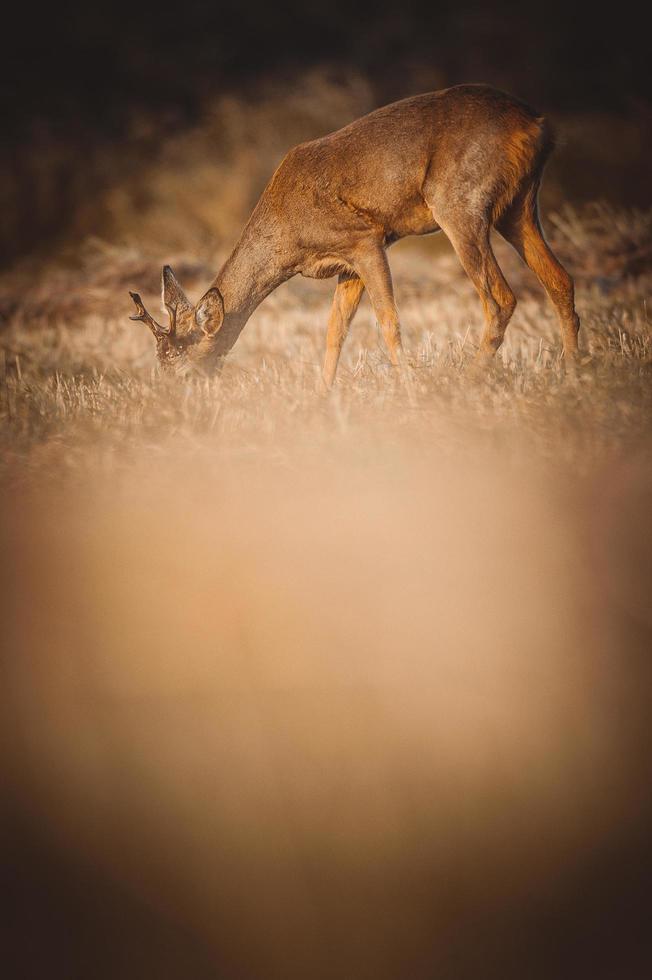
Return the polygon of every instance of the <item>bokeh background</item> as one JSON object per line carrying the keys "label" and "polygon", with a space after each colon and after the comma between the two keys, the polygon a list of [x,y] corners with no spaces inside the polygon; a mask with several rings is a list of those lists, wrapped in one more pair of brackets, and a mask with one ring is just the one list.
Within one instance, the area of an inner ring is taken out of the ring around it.
{"label": "bokeh background", "polygon": [[[4,909],[0,973],[11,980],[647,980],[652,974],[649,903],[652,880],[650,752],[652,613],[652,232],[649,37],[633,4],[372,2],[104,4],[61,1],[41,10],[16,5],[3,28],[0,182],[0,812]],[[554,316],[534,278],[500,239],[494,248],[520,302],[495,366],[480,379],[467,371],[481,329],[479,300],[443,237],[399,243],[390,255],[411,369],[399,378],[390,370],[368,300],[363,300],[329,398],[317,386],[333,282],[290,281],[270,296],[251,319],[220,378],[171,381],[157,376],[150,333],[130,320],[128,289],[140,289],[155,316],[161,264],[170,261],[193,299],[208,286],[273,169],[291,144],[322,134],[393,98],[464,81],[491,81],[548,113],[559,135],[542,195],[546,233],[576,280],[583,355],[575,373],[565,371]]]}

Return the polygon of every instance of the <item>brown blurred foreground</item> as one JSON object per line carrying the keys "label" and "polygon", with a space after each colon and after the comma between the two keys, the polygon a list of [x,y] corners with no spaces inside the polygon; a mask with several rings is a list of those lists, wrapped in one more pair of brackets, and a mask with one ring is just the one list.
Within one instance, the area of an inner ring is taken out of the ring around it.
{"label": "brown blurred foreground", "polygon": [[5,677],[2,712],[6,859],[8,874],[11,977],[628,977],[648,976],[650,642],[650,467],[635,458],[578,482],[524,459],[515,467],[502,455],[464,463],[396,447],[379,458],[362,445],[357,456],[336,467],[230,463],[221,474],[199,464],[138,466],[128,475],[60,490],[24,489],[6,498],[3,531]]}

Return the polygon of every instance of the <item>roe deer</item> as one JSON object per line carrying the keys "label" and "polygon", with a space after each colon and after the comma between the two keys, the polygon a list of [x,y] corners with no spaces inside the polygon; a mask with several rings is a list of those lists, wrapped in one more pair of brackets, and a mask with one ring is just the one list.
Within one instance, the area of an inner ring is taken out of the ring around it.
{"label": "roe deer", "polygon": [[574,282],[547,246],[539,222],[537,197],[543,169],[553,144],[547,121],[521,101],[485,85],[462,85],[396,102],[372,112],[336,132],[290,150],[270,180],[232,252],[213,283],[195,307],[189,302],[168,265],[163,270],[163,302],[169,314],[169,327],[163,328],[148,314],[138,294],[131,293],[138,312],[132,319],[145,321],[155,335],[160,363],[173,368],[193,364],[209,370],[219,367],[254,310],[271,291],[296,274],[316,278],[339,276],[328,324],[323,379],[327,388],[333,384],[342,345],[365,288],[368,293],[394,366],[402,361],[401,336],[386,248],[404,236],[445,232],[480,296],[486,323],[478,352],[481,359],[491,357],[500,346],[516,300],[499,267],[490,244],[490,228],[495,227],[537,275],[557,312],[565,356],[576,355],[579,320],[574,309]]}

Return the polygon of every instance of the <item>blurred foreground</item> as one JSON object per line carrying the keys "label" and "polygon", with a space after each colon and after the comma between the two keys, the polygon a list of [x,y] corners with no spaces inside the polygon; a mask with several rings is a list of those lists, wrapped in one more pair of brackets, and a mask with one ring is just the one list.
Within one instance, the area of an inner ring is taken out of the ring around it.
{"label": "blurred foreground", "polygon": [[[652,485],[649,290],[644,214],[578,219],[569,213],[554,226],[577,250],[585,361],[576,378],[563,372],[553,317],[526,273],[505,251],[500,260],[521,301],[494,372],[474,381],[466,369],[479,329],[479,303],[449,254],[398,247],[392,261],[413,371],[404,381],[389,371],[366,300],[351,331],[336,389],[325,399],[316,387],[332,284],[289,283],[257,311],[220,380],[168,385],[152,373],[153,349],[146,329],[128,322],[128,288],[144,273],[154,290],[157,270],[146,254],[93,246],[83,267],[49,269],[34,290],[4,282],[2,407],[3,703],[0,715],[9,896],[8,977],[141,978],[604,978],[639,980],[650,975],[649,917],[651,796],[649,783]],[[178,257],[198,285],[209,273],[196,256]]]}

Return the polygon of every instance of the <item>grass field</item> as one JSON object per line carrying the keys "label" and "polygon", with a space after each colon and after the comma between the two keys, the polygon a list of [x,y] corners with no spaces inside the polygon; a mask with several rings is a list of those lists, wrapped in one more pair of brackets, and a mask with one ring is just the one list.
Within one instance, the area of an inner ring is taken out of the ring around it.
{"label": "grass field", "polygon": [[[651,611],[652,381],[650,214],[597,207],[553,216],[548,225],[556,247],[576,277],[583,360],[575,374],[564,370],[553,313],[527,270],[500,241],[496,252],[520,302],[494,369],[479,379],[468,370],[480,332],[480,303],[445,242],[403,243],[390,255],[411,369],[402,377],[391,370],[366,298],[351,329],[334,390],[325,397],[318,382],[332,283],[291,282],[270,296],[248,324],[220,379],[169,382],[156,375],[150,332],[129,320],[129,288],[139,288],[150,309],[163,256],[196,299],[221,258],[94,243],[59,262],[17,269],[0,281],[0,389],[4,631],[8,651],[3,747],[25,903],[72,976],[133,977],[639,977],[644,954],[643,889],[650,805],[645,746],[649,732]],[[80,923],[76,937],[64,938],[43,892],[44,879],[54,908],[66,906]],[[614,917],[615,894],[631,911]],[[611,936],[597,956],[593,935]]]}

